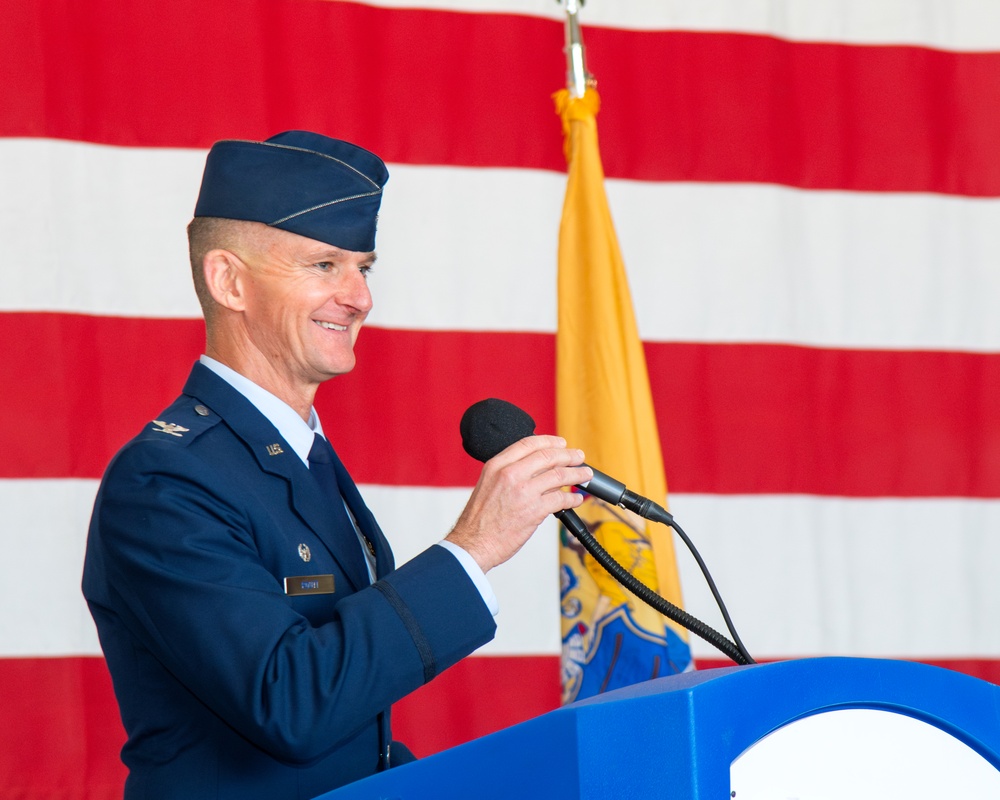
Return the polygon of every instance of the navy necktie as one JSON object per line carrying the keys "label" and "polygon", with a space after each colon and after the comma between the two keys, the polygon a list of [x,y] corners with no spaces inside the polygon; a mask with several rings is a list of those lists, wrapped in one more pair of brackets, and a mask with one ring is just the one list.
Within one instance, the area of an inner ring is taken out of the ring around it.
{"label": "navy necktie", "polygon": [[337,557],[350,571],[353,579],[361,586],[369,584],[369,576],[367,564],[357,530],[348,515],[338,483],[334,466],[334,454],[331,446],[325,438],[317,433],[308,457],[310,473],[314,476],[328,502],[331,517],[336,536]]}

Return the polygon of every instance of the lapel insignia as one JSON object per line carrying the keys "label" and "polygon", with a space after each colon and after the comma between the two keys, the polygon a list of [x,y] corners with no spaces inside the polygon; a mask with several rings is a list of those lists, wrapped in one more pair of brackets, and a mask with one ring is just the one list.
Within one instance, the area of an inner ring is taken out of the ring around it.
{"label": "lapel insignia", "polygon": [[307,544],[301,543],[298,547],[298,553],[301,559],[305,562],[309,562],[311,559],[311,551]]}
{"label": "lapel insignia", "polygon": [[275,456],[283,453],[284,452],[282,448],[279,443],[269,444],[266,448],[267,452],[270,456]]}
{"label": "lapel insignia", "polygon": [[188,432],[189,429],[174,423],[167,423],[154,419],[153,424],[158,427],[154,429],[155,432],[159,432],[180,437],[182,436],[184,432]]}

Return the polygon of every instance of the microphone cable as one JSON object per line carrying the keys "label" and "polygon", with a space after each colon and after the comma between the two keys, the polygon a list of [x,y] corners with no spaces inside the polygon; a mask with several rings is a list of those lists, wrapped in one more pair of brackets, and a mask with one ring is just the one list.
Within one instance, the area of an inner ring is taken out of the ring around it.
{"label": "microphone cable", "polygon": [[[669,512],[641,517],[662,523],[675,530],[696,561],[720,610],[732,641],[679,607],[671,603],[637,579],[608,553],[591,533],[581,518],[572,509],[554,514],[578,541],[615,580],[652,608],[711,644],[739,665],[755,664],[735,629],[727,608],[703,559],[691,540]],[[464,448],[469,455],[481,462],[485,462],[514,442],[535,433],[535,425],[531,416],[510,402],[491,398],[474,404],[467,409],[462,418],[460,426]],[[656,506],[650,501],[645,501],[651,506]]]}
{"label": "microphone cable", "polygon": [[[558,512],[554,515],[609,574],[637,597],[659,613],[684,627],[718,649],[737,664],[746,665],[757,663],[748,653],[734,630],[728,613],[707,570],[703,570],[735,641],[731,641],[714,629],[676,605],[670,602],[641,582],[610,555],[590,532],[586,525],[573,509]],[[693,552],[699,564],[703,563],[687,536],[678,531],[679,535]]]}
{"label": "microphone cable", "polygon": [[707,583],[721,613],[727,628],[738,650],[744,659],[745,664],[757,663],[749,654],[734,626],[727,608],[706,565],[692,541],[675,520],[672,518],[668,526],[674,529],[696,561]]}

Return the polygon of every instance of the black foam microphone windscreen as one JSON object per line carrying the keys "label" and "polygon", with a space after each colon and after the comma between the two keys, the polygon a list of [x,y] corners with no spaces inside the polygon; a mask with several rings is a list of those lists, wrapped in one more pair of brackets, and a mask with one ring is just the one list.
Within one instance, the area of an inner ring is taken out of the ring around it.
{"label": "black foam microphone windscreen", "polygon": [[473,404],[466,410],[460,422],[460,430],[464,449],[471,456],[480,461],[485,462],[515,442],[535,433],[535,422],[526,412],[509,402],[494,398],[489,398]]}
{"label": "black foam microphone windscreen", "polygon": [[[525,411],[507,401],[491,398],[476,403],[469,407],[463,415],[460,425],[464,448],[470,456],[484,462],[521,439],[534,434],[535,422]],[[673,526],[673,517],[659,504],[628,489],[625,484],[590,466],[592,479],[576,485],[592,495],[612,505],[628,509],[647,519]]]}

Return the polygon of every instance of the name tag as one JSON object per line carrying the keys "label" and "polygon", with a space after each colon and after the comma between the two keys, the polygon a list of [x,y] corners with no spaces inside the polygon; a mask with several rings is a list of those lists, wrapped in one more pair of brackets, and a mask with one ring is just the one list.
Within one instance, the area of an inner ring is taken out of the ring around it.
{"label": "name tag", "polygon": [[285,594],[291,596],[335,593],[334,578],[332,574],[320,575],[284,577]]}

